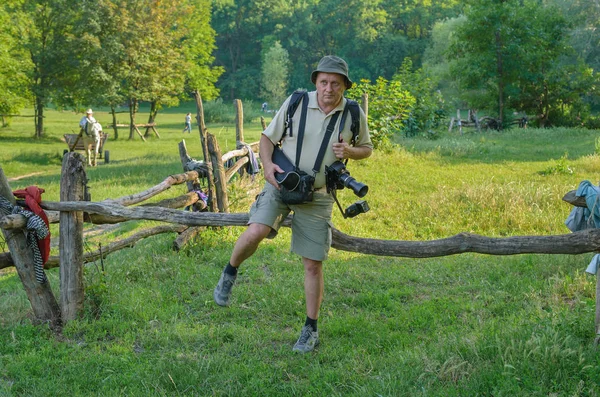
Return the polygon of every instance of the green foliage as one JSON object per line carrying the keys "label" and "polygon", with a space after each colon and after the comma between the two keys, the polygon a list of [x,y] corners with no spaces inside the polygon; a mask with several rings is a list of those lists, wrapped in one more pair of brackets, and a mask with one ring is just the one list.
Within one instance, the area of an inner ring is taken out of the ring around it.
{"label": "green foliage", "polygon": [[362,80],[356,84],[351,89],[347,91],[347,97],[355,99],[360,99],[364,93],[368,95],[369,107],[368,111],[369,127],[372,142],[376,148],[382,145],[386,145],[394,134],[400,133],[403,129],[403,125],[416,101],[414,97],[410,95],[409,91],[405,88],[399,80],[395,80],[389,81],[382,77],[379,77],[374,84],[366,80]]}
{"label": "green foliage", "polygon": [[430,137],[434,136],[435,132],[445,117],[444,101],[439,90],[436,90],[435,84],[424,71],[423,69],[412,71],[412,62],[407,58],[403,63],[398,73],[394,75],[393,79],[401,82],[415,100],[411,107],[403,129],[404,135],[409,137],[419,135]]}
{"label": "green foliage", "polygon": [[289,69],[290,64],[288,52],[281,45],[278,40],[274,45],[266,50],[263,61],[261,73],[262,81],[262,93],[264,98],[274,106],[277,106],[283,102],[287,96],[288,89]]}
{"label": "green foliage", "polygon": [[390,139],[395,135],[403,135],[409,137],[420,135],[432,137],[439,126],[444,117],[443,99],[432,82],[422,69],[412,71],[412,64],[411,60],[406,60],[391,82],[380,76],[373,85],[367,80],[362,80],[346,93],[348,97],[359,100],[365,92],[368,96],[369,127],[372,140],[376,148],[381,148],[390,144]]}
{"label": "green foliage", "polygon": [[549,167],[544,170],[538,173],[542,175],[565,174],[572,174],[574,169],[569,165],[568,160],[568,154],[566,153],[558,160],[557,160],[555,164]]}

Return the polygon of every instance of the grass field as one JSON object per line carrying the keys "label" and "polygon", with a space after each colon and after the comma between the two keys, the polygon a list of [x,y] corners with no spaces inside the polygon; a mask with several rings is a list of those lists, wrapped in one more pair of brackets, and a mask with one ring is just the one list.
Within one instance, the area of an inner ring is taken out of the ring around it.
{"label": "grass field", "polygon": [[[491,256],[468,254],[428,259],[377,257],[332,250],[325,267],[325,299],[318,324],[322,344],[314,354],[298,355],[290,351],[304,319],[303,276],[300,260],[289,252],[289,230],[283,230],[276,240],[266,241],[241,268],[230,309],[219,308],[212,302],[212,291],[241,228],[208,229],[180,253],[170,249],[175,235],[155,236],[85,267],[86,298],[84,318],[67,324],[61,337],[31,325],[31,309],[15,270],[0,271],[0,396],[210,396],[600,396],[600,357],[594,344],[595,278],[584,271],[593,254]],[[598,131],[530,128],[488,133],[443,134],[438,140],[400,139],[397,148],[347,166],[353,177],[369,185],[370,212],[347,221],[334,211],[334,225],[342,231],[354,236],[401,240],[431,240],[468,232],[489,236],[568,234],[564,221],[572,208],[560,199],[583,180],[600,181],[600,156],[594,152]],[[126,132],[105,144],[112,161],[86,170],[94,201],[140,192],[181,171],[177,143],[184,137],[191,156],[202,158],[198,134],[182,134],[184,116],[190,107],[166,111],[157,121],[161,138],[128,141]],[[45,200],[58,200],[61,158],[66,145],[59,138],[77,128],[79,113],[48,111],[46,137],[35,141],[31,119],[13,119],[11,126],[0,129],[0,163],[14,190],[34,184],[46,189]],[[237,180],[230,186],[231,212],[246,212],[263,180],[259,176],[255,182]],[[209,124],[209,131],[217,136],[223,152],[236,146],[233,125]],[[126,235],[151,222],[130,222],[109,234],[86,239],[90,250],[98,243]],[[257,140],[261,130],[258,120],[245,124],[246,141]],[[58,297],[58,268],[46,272]],[[340,196],[343,206],[357,199],[345,189]],[[179,195],[186,188],[177,186],[156,199]],[[104,124],[110,123],[106,113],[98,112],[97,119]]]}

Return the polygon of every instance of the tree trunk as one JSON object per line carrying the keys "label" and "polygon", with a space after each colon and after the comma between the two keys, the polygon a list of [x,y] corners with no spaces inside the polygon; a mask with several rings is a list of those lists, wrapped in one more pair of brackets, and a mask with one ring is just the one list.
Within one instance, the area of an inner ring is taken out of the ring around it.
{"label": "tree trunk", "polygon": [[130,98],[129,101],[129,107],[130,123],[130,127],[129,140],[133,140],[134,136],[135,126],[135,121],[137,106],[137,99],[135,98]]}
{"label": "tree trunk", "polygon": [[35,102],[35,136],[40,139],[43,135],[44,127],[43,121],[44,115],[43,117],[44,111],[44,99],[36,95]]}
{"label": "tree trunk", "polygon": [[116,114],[116,110],[114,106],[111,106],[112,121],[114,137],[114,141],[118,139],[118,132]]}
{"label": "tree trunk", "polygon": [[[156,100],[151,102],[151,107],[149,116],[148,120],[148,124],[154,123],[159,109],[159,106]],[[151,127],[146,127],[146,130],[144,136],[149,138]]]}
{"label": "tree trunk", "polygon": [[503,70],[502,47],[502,41],[500,31],[496,30],[495,34],[496,48],[497,69],[498,87],[498,117],[499,123],[498,130],[502,130],[503,126],[503,106],[504,108],[503,99],[504,91]]}

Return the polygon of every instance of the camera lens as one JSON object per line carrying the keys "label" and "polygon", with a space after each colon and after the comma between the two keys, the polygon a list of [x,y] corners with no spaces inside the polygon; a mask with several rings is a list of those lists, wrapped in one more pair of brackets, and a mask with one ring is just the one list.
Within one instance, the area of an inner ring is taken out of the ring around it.
{"label": "camera lens", "polygon": [[348,174],[340,174],[340,179],[343,183],[345,187],[349,188],[353,191],[356,196],[363,198],[368,192],[368,186],[355,180],[355,179]]}

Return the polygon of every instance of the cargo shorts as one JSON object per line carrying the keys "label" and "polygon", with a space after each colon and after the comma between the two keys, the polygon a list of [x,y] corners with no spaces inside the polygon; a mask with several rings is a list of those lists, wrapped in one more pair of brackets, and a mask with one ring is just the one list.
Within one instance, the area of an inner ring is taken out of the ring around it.
{"label": "cargo shorts", "polygon": [[295,205],[284,204],[280,198],[280,193],[271,183],[266,183],[265,187],[257,197],[250,210],[248,224],[257,223],[267,225],[272,229],[267,238],[274,238],[286,217],[293,211],[292,226],[291,252],[315,261],[323,261],[327,258],[332,239],[331,232],[331,222],[332,210],[334,201],[331,195],[327,193],[325,188],[317,189],[314,193],[312,202]]}

